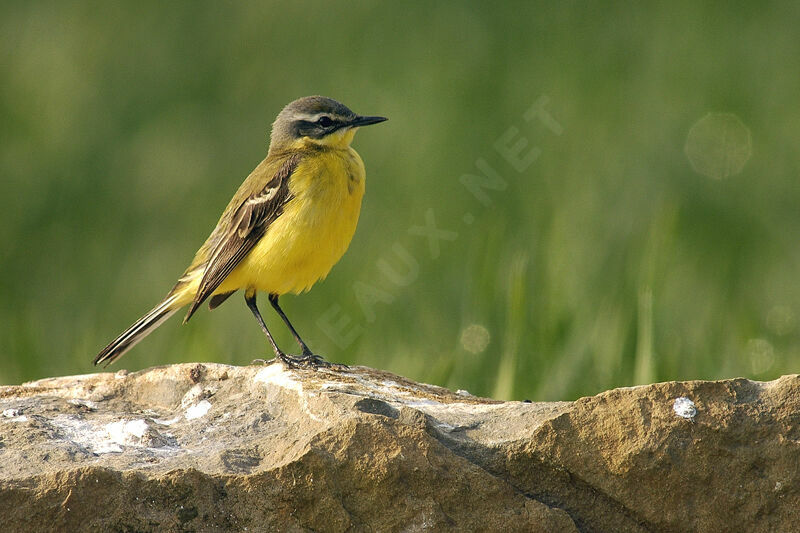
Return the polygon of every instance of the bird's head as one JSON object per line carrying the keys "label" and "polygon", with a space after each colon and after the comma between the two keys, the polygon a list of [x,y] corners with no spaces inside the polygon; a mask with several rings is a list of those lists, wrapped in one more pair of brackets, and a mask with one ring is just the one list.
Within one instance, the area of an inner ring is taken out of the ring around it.
{"label": "bird's head", "polygon": [[385,121],[387,118],[376,116],[360,116],[338,101],[322,96],[310,96],[301,98],[290,103],[280,112],[273,124],[270,145],[270,152],[304,148],[311,146],[324,146],[338,148],[345,148],[351,143],[357,128]]}

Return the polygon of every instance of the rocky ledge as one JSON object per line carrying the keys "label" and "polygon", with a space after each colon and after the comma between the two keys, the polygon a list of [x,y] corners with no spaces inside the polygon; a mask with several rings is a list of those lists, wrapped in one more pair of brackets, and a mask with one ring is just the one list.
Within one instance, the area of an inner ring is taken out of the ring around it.
{"label": "rocky ledge", "polygon": [[800,377],[789,375],[767,384],[740,379],[714,382],[675,382],[615,390],[573,402],[543,403],[499,402],[410,381],[395,375],[357,366],[343,371],[287,371],[278,365],[239,367],[211,364],[185,364],[145,370],[55,378],[0,389],[0,530],[5,531],[370,531],[790,531],[800,522]]}

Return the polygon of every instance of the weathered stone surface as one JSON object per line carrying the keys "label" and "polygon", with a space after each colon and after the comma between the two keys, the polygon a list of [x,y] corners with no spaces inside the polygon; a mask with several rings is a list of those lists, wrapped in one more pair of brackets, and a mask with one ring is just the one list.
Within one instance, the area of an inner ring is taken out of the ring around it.
{"label": "weathered stone surface", "polygon": [[133,374],[100,374],[49,379],[0,390],[0,531],[417,531],[421,530],[516,531],[790,531],[800,522],[800,377],[791,375],[766,384],[742,380],[670,383],[615,390],[573,402],[545,403],[497,402],[416,383],[391,374],[359,367],[343,371],[284,371],[279,365],[239,367],[211,364],[189,364],[155,368]]}

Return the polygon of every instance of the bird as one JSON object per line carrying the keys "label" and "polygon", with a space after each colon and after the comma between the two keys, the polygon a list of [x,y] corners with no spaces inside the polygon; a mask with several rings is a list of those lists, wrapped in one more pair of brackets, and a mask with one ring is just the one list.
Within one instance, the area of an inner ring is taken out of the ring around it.
{"label": "bird", "polygon": [[[307,291],[318,281],[325,278],[347,249],[356,229],[365,188],[365,168],[361,156],[350,146],[358,128],[386,121],[386,117],[358,115],[336,100],[322,96],[308,96],[293,101],[282,109],[273,123],[267,155],[242,183],[228,204],[210,235],[196,253],[189,266],[163,300],[103,348],[94,360],[94,365],[113,363],[181,308],[189,306],[183,321],[187,322],[205,301],[212,311],[238,290],[242,290],[245,302],[265,335],[278,361],[291,368],[315,368],[330,366],[321,356],[313,353],[297,332],[279,305],[279,296],[289,293],[298,294]],[[301,355],[291,355],[280,349],[266,325],[256,302],[257,292],[267,293],[270,304],[288,328],[301,349]]]}

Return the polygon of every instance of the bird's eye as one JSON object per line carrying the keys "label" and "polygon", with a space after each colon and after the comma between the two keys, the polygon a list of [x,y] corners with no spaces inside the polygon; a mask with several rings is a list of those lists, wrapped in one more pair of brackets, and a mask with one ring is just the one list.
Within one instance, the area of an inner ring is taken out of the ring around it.
{"label": "bird's eye", "polygon": [[318,124],[323,127],[328,127],[332,125],[333,121],[330,117],[326,116],[321,116],[317,121]]}

